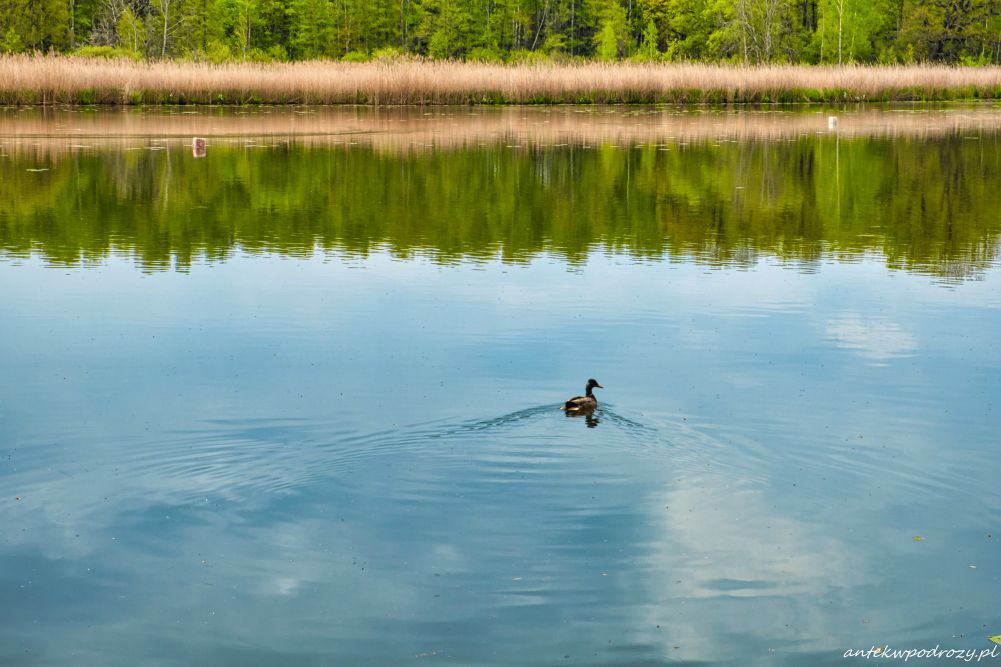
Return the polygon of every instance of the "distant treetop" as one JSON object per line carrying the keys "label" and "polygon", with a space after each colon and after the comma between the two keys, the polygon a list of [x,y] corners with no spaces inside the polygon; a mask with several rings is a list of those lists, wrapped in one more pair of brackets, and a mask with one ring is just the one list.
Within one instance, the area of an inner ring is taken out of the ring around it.
{"label": "distant treetop", "polygon": [[321,59],[363,60],[408,55],[487,61],[561,60],[580,59],[754,63],[887,63],[938,62],[972,65],[1001,64],[1001,3],[996,0],[0,0],[0,52],[44,51],[78,52],[82,55],[196,59],[216,62]]}

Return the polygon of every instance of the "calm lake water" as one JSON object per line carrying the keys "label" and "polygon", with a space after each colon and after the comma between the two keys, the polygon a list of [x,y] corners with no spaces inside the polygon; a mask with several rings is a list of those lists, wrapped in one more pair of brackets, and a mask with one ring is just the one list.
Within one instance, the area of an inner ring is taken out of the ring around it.
{"label": "calm lake water", "polygon": [[[0,664],[6,666],[235,665],[845,665],[845,650],[872,647],[989,650],[1001,627],[1001,503],[998,431],[1001,411],[1001,107],[685,112],[671,109],[104,111],[0,110]],[[604,385],[593,419],[566,417],[558,408],[593,376]],[[206,138],[204,158],[191,148],[194,135]]]}

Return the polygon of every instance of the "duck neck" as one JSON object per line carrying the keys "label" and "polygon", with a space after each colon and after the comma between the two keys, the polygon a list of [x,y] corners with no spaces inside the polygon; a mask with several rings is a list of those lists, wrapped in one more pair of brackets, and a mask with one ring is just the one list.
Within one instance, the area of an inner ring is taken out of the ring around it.
{"label": "duck neck", "polygon": [[589,385],[586,388],[586,397],[593,398],[593,387]]}

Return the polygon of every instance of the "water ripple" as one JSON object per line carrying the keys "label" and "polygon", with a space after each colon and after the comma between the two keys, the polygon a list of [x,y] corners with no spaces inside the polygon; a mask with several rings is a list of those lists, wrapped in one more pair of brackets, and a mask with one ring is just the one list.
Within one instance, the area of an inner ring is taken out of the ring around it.
{"label": "water ripple", "polygon": [[[210,496],[237,498],[254,493],[286,493],[325,479],[335,479],[346,485],[381,484],[364,473],[355,482],[352,477],[376,468],[395,470],[397,482],[416,483],[422,474],[432,486],[443,481],[435,477],[462,469],[469,484],[503,484],[542,474],[545,470],[574,469],[576,475],[612,478],[611,465],[596,466],[596,458],[621,457],[669,458],[683,469],[705,450],[706,435],[682,426],[657,427],[620,414],[607,405],[594,413],[598,428],[588,429],[583,420],[569,419],[553,404],[534,406],[501,415],[463,421],[437,421],[362,433],[336,423],[300,419],[272,418],[213,420],[204,423],[204,428],[178,431],[168,438],[129,449],[119,462],[121,473],[140,481],[150,489],[191,498]],[[406,468],[421,472],[406,474]]]}

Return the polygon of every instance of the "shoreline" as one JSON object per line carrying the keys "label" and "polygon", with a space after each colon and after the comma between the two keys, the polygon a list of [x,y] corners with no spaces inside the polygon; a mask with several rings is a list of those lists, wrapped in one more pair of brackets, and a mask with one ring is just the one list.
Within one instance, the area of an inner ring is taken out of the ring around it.
{"label": "shoreline", "polygon": [[174,61],[152,62],[60,56],[0,56],[0,105],[85,106],[194,105],[200,106],[297,105],[431,106],[442,105],[589,105],[618,104],[741,105],[981,101],[1001,99],[1001,67],[899,66],[741,66],[690,64],[597,63],[508,65],[444,61],[400,60],[353,63],[322,61],[283,63],[212,64]]}

